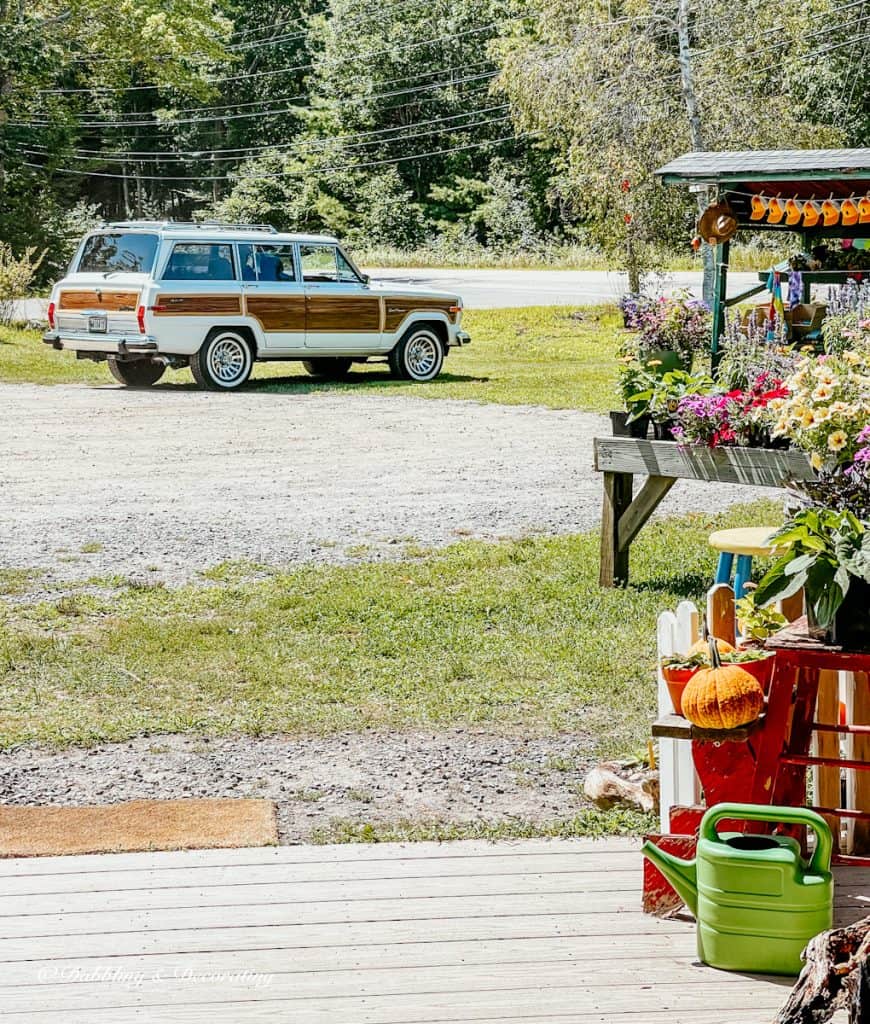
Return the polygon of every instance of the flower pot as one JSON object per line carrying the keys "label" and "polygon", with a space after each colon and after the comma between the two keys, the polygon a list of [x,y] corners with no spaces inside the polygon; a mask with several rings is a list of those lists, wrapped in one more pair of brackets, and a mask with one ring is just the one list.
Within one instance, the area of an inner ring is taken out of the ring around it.
{"label": "flower pot", "polygon": [[661,422],[653,421],[654,436],[656,440],[674,441],[673,429],[674,425],[671,421],[667,421]]}
{"label": "flower pot", "polygon": [[649,416],[641,416],[631,422],[627,422],[629,415],[626,411],[610,411],[612,430],[613,436],[624,436],[638,438],[647,438],[650,420]]}
{"label": "flower pot", "polygon": [[760,660],[739,663],[739,667],[742,668],[755,678],[761,686],[764,693],[767,694],[769,688],[773,673],[775,657],[772,651],[769,656]]}
{"label": "flower pot", "polygon": [[699,670],[695,668],[674,668],[662,666],[661,671],[667,686],[669,694],[676,715],[682,715],[682,708],[681,703],[684,690],[693,676]]}
{"label": "flower pot", "polygon": [[850,577],[850,585],[843,602],[835,615],[833,623],[827,629],[818,625],[815,620],[812,608],[809,604],[807,609],[808,629],[810,636],[823,642],[842,647],[844,651],[855,652],[870,652],[870,585],[860,578]]}
{"label": "flower pot", "polygon": [[870,651],[870,584],[861,579],[853,577],[843,603],[838,610],[833,622],[832,635],[833,642],[847,651]]}

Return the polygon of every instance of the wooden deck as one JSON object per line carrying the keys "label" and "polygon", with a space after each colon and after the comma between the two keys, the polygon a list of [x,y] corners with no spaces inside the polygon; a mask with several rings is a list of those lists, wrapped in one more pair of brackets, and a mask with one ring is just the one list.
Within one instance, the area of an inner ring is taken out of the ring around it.
{"label": "wooden deck", "polygon": [[[660,921],[640,914],[641,859],[636,841],[610,840],[301,847],[0,861],[0,1020],[12,1022],[74,1024],[277,1022],[292,1024],[409,1024],[413,1022],[555,1022],[647,1024],[764,1024],[785,998],[791,981],[718,972],[696,963],[692,921]],[[870,899],[870,870],[842,868],[837,902],[840,919],[863,917]]]}

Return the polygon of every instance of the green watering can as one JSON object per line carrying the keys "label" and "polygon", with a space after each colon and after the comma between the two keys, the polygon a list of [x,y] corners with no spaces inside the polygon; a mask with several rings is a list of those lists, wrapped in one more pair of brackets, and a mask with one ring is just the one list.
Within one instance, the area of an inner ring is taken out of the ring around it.
{"label": "green watering can", "polygon": [[[702,962],[724,970],[791,975],[801,972],[800,955],[810,938],[833,926],[833,880],[831,872],[832,836],[824,818],[809,809],[736,804],[719,804],[706,812],[700,826],[696,859],[689,861],[667,854],[648,841],[641,851],[659,869],[696,917],[698,957]],[[809,863],[803,859],[799,845],[792,837],[716,832],[716,824],[724,818],[792,824],[811,827],[815,834],[815,848]]]}

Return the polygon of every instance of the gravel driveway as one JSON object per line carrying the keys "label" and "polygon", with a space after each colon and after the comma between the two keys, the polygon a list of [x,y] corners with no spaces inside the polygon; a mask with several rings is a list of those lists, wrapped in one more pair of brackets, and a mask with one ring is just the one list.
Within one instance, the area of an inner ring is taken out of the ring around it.
{"label": "gravel driveway", "polygon": [[[44,567],[56,581],[117,573],[177,584],[222,561],[242,559],[273,564],[397,556],[408,543],[437,547],[467,536],[490,539],[540,532],[554,534],[590,529],[600,517],[601,483],[592,469],[592,438],[610,426],[600,417],[586,413],[346,392],[297,395],[244,392],[232,395],[164,391],[136,392],[114,387],[0,385],[0,538],[0,567]],[[751,500],[751,489],[680,482],[665,502],[662,512],[717,511],[730,502]]]}

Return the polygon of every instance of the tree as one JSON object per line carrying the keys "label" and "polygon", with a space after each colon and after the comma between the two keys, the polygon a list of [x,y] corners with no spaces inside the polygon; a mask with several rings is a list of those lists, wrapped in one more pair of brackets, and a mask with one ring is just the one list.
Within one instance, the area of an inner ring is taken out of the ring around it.
{"label": "tree", "polygon": [[678,191],[660,189],[653,176],[656,166],[698,144],[718,149],[781,148],[786,138],[791,146],[837,144],[843,133],[809,121],[810,110],[796,111],[788,104],[788,63],[807,58],[813,44],[806,31],[806,17],[830,11],[828,0],[812,0],[793,10],[752,0],[740,5],[712,2],[645,0],[550,0],[535,23],[522,25],[498,45],[503,73],[499,82],[511,102],[519,127],[543,132],[553,153],[552,194],[604,249],[617,257],[628,272],[630,289],[639,289],[643,271],[657,265],[659,251],[683,247],[693,219],[690,202]]}

